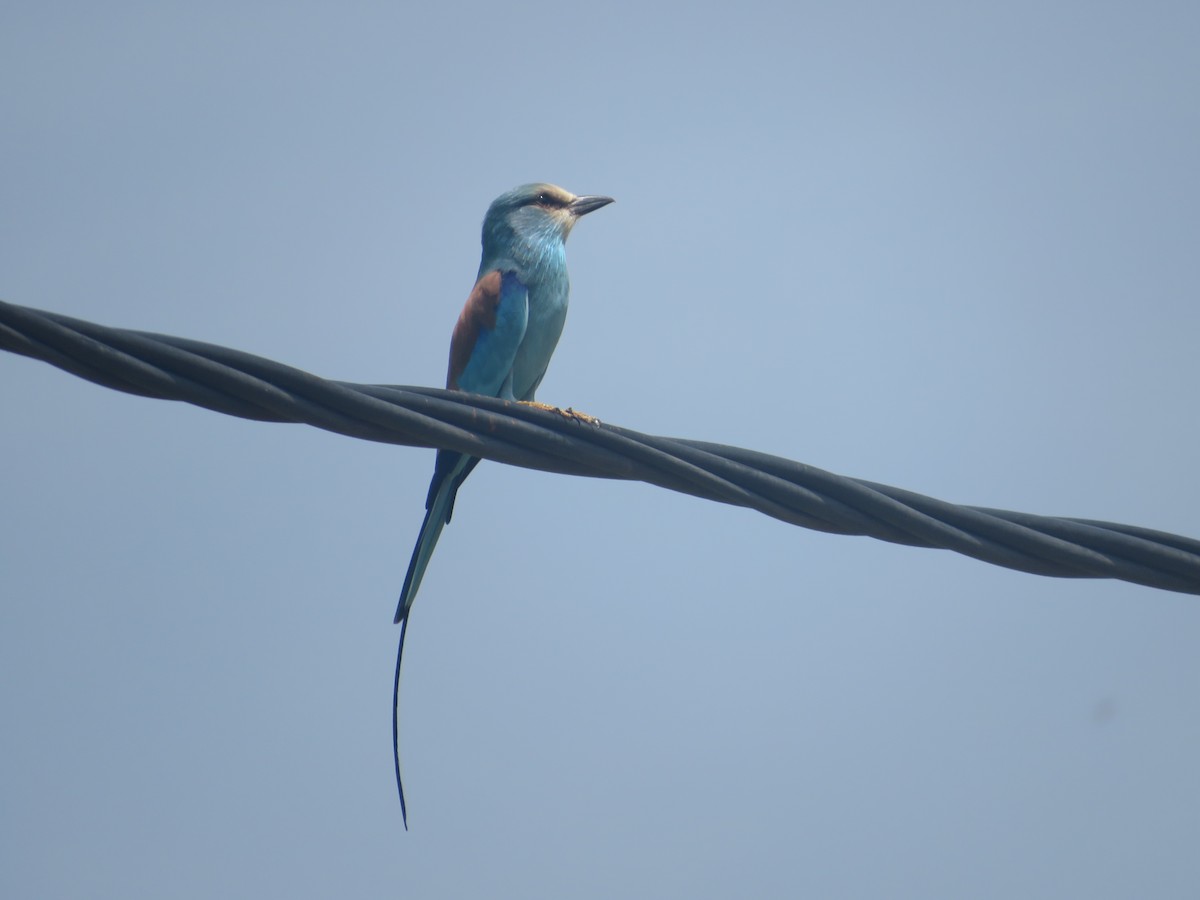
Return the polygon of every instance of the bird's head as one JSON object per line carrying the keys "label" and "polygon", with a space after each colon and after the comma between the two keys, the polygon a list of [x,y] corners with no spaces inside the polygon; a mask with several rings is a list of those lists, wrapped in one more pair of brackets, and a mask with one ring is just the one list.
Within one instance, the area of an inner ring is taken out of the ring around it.
{"label": "bird's head", "polygon": [[577,196],[557,186],[544,183],[535,183],[520,186],[498,197],[489,207],[483,223],[483,242],[486,256],[501,251],[510,245],[516,251],[522,245],[541,251],[563,244],[578,218],[613,202],[612,198],[601,196]]}

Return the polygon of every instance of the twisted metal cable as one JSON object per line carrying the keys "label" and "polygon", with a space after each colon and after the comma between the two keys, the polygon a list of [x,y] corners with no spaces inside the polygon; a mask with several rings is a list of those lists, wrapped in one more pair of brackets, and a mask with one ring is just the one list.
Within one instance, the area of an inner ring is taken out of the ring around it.
{"label": "twisted metal cable", "polygon": [[235,350],[181,338],[115,328],[0,302],[0,348],[46,362],[105,387],[143,396],[183,401],[240,418],[277,422],[300,422],[362,439],[402,445],[445,448],[504,463],[565,474],[640,481],[719,502],[751,508],[789,523],[829,533],[864,535],[899,544],[948,549],[990,563],[1040,575],[1082,578],[1113,578],[1172,591],[1200,594],[1200,541],[1129,525],[956,505],[894,487],[837,475],[797,462],[749,450],[706,442],[651,436],[607,424],[590,425],[556,413],[484,396],[420,387],[356,384],[326,380],[280,363]]}

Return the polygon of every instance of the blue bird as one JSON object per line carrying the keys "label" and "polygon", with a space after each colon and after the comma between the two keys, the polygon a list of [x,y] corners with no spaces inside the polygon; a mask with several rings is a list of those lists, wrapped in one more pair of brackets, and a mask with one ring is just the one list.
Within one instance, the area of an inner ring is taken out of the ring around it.
{"label": "blue bird", "polygon": [[[577,219],[614,201],[606,196],[577,196],[548,183],[522,185],[498,197],[489,207],[482,225],[482,257],[477,278],[452,333],[446,387],[509,400],[533,402],[562,330],[568,306],[569,286],[564,244]],[[407,815],[399,761],[398,708],[399,683],[404,642],[411,606],[443,528],[450,521],[457,492],[480,458],[439,449],[426,502],[426,512],[405,579],[394,620],[401,626],[393,692],[393,735],[395,774],[405,828]]]}

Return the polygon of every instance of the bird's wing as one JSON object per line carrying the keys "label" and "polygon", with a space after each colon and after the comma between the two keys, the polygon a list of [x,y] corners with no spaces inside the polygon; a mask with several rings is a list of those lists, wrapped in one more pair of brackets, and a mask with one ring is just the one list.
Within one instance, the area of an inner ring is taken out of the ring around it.
{"label": "bird's wing", "polygon": [[528,290],[514,272],[497,270],[488,271],[478,279],[460,315],[452,336],[446,387],[492,396],[503,396],[506,388],[511,400],[511,386],[506,383],[525,332],[528,319]]}

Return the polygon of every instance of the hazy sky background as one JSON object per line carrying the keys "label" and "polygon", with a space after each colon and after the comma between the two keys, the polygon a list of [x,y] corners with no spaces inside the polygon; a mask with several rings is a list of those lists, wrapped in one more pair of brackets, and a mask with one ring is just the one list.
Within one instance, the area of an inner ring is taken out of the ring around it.
{"label": "hazy sky background", "polygon": [[[414,609],[403,695],[404,761],[413,830],[403,833],[390,763],[391,616],[420,518],[434,454],[117,394],[30,360],[0,353],[0,895],[7,897],[449,897],[1194,898],[1200,878],[1200,599],[1124,584],[1035,578],[946,553],[807,532],[755,514],[640,485],[566,478],[483,463],[467,483]],[[476,273],[481,215],[496,194],[532,179],[618,198],[571,235],[572,313],[539,397],[644,431],[737,444],[958,502],[1127,522],[1200,537],[1200,7],[1193,2],[721,4],[7,4],[0,11],[0,298],[108,324],[206,339],[348,381],[441,385],[451,327]]]}

